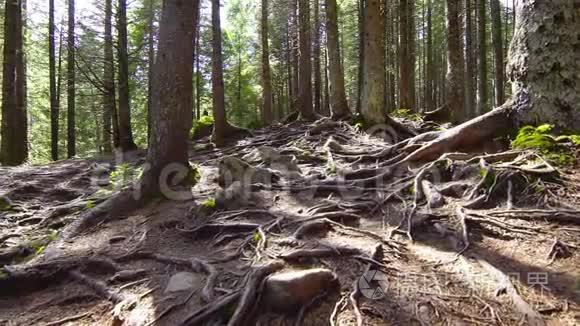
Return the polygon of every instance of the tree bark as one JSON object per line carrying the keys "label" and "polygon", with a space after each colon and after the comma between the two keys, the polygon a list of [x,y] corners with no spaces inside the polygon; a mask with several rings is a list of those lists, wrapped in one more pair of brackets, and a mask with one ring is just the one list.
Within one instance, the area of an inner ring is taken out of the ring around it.
{"label": "tree bark", "polygon": [[416,83],[415,85],[416,75],[415,71],[416,65],[416,39],[415,16],[415,0],[408,0],[408,16],[407,20],[408,26],[407,30],[408,50],[408,64],[409,70],[408,87],[409,91],[408,100],[410,101],[410,105],[412,105],[408,108],[412,111],[416,111]]}
{"label": "tree bark", "polygon": [[460,1],[456,0],[446,0],[447,46],[447,63],[446,92],[448,109],[451,116],[451,121],[456,122],[460,122],[464,121],[465,94],[464,85],[464,63],[463,46],[460,19]]}
{"label": "tree bark", "polygon": [[57,89],[56,62],[56,37],[55,32],[56,28],[55,17],[55,0],[49,0],[49,27],[48,25],[49,33],[49,69],[50,109],[51,131],[51,157],[53,161],[58,161],[58,145],[59,123],[59,114],[60,104],[58,100]]}
{"label": "tree bark", "polygon": [[0,147],[0,163],[4,165],[14,166],[24,163],[28,158],[27,121],[27,114],[25,104],[25,81],[26,76],[24,67],[23,52],[23,23],[22,2],[19,0],[7,0],[5,4],[4,27],[3,70],[2,99],[2,122],[1,131],[2,141]]}
{"label": "tree bark", "polygon": [[272,86],[270,73],[269,46],[268,17],[268,0],[262,0],[261,17],[261,30],[262,60],[262,85],[263,89],[262,98],[262,109],[264,113],[264,122],[269,125],[273,120]]}
{"label": "tree bark", "polygon": [[474,88],[475,72],[474,66],[475,60],[475,54],[472,37],[473,31],[472,14],[473,8],[472,4],[473,4],[472,0],[465,0],[465,100],[465,109],[466,117],[471,118],[475,117],[475,86]]}
{"label": "tree bark", "polygon": [[134,143],[131,124],[130,101],[129,76],[128,40],[127,39],[127,0],[119,0],[118,5],[117,31],[118,33],[118,66],[119,70],[118,77],[119,105],[118,120],[119,126],[120,148],[122,152],[128,152],[137,149],[136,143]]}
{"label": "tree bark", "polygon": [[409,17],[408,0],[400,0],[399,5],[399,59],[399,65],[400,81],[399,88],[400,108],[407,109],[412,109],[412,101],[410,98],[410,75],[409,44],[409,23],[408,21]]}
{"label": "tree bark", "polygon": [[362,114],[366,122],[371,125],[386,123],[385,96],[385,74],[382,72],[385,66],[384,59],[385,46],[384,41],[384,20],[383,13],[380,9],[380,0],[366,0],[364,10],[364,33],[365,37],[364,44],[364,54],[363,79],[361,109]]}
{"label": "tree bark", "polygon": [[148,22],[148,80],[147,88],[148,86],[147,97],[147,136],[148,142],[151,135],[151,115],[153,96],[152,92],[153,74],[153,70],[155,58],[155,29],[154,25],[155,21],[155,0],[149,0],[148,9],[149,13]]}
{"label": "tree bark", "polygon": [[227,134],[231,128],[227,120],[225,106],[225,94],[223,74],[223,67],[220,13],[220,5],[219,0],[212,0],[212,33],[213,37],[212,44],[212,95],[214,126],[214,132],[213,137],[214,143],[218,146],[222,146],[225,144]]}
{"label": "tree bark", "polygon": [[492,39],[494,55],[494,104],[496,107],[502,104],[505,100],[504,75],[504,57],[503,50],[502,27],[502,19],[499,0],[490,0],[492,31]]}
{"label": "tree bark", "polygon": [[[105,29],[103,72],[103,82],[104,86],[103,103],[103,150],[105,154],[111,154],[112,150],[111,141],[114,135],[112,131],[113,114],[115,114],[116,108],[115,92],[114,69],[113,39],[112,34],[112,0],[105,0],[105,19],[104,23]],[[118,145],[118,139],[113,142]]]}
{"label": "tree bark", "polygon": [[314,111],[319,114],[323,113],[321,108],[322,92],[321,62],[320,61],[321,51],[320,46],[321,48],[320,32],[321,34],[320,21],[320,5],[319,0],[314,0],[313,4],[314,10],[314,23],[312,51],[313,59],[313,72],[314,90],[313,94],[314,106]]}
{"label": "tree bark", "polygon": [[337,5],[336,0],[327,0],[326,5],[326,23],[328,63],[328,71],[329,77],[328,81],[329,85],[329,101],[333,119],[342,119],[350,117],[351,113],[347,104],[344,81],[344,76],[341,63],[341,59],[339,39]]}
{"label": "tree bark", "polygon": [[426,97],[425,99],[427,112],[434,110],[436,100],[434,95],[435,93],[435,75],[436,77],[435,68],[434,58],[433,39],[432,4],[431,0],[428,0],[427,5],[427,30],[426,34],[427,40],[427,51],[426,86]]}
{"label": "tree bark", "polygon": [[311,41],[310,38],[310,4],[309,0],[298,0],[299,22],[299,69],[298,73],[299,87],[298,99],[299,103],[300,118],[309,121],[317,119],[313,108],[312,83]]}
{"label": "tree bark", "polygon": [[487,75],[487,42],[486,19],[486,0],[478,0],[477,14],[478,20],[478,71],[478,90],[477,95],[478,99],[477,104],[477,110],[476,114],[480,115],[488,109],[488,98]]}
{"label": "tree bark", "polygon": [[152,126],[152,132],[147,159],[149,166],[144,173],[142,186],[145,194],[157,194],[161,192],[161,188],[166,180],[160,180],[163,170],[174,164],[189,170],[188,149],[188,140],[192,122],[190,118],[193,98],[193,60],[194,48],[192,40],[197,22],[193,20],[195,3],[199,0],[166,0],[160,24],[158,54],[154,69],[153,87]]}
{"label": "tree bark", "polygon": [[76,99],[75,97],[76,93],[75,84],[76,83],[75,60],[75,0],[68,0],[68,28],[67,51],[68,55],[67,62],[67,135],[67,157],[70,158],[76,156],[76,130],[75,103]]}

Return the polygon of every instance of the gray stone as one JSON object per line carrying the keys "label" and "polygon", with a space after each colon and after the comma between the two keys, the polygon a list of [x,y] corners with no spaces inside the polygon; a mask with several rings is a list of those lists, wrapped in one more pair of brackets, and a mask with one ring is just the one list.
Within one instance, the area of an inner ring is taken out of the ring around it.
{"label": "gray stone", "polygon": [[173,275],[170,279],[165,290],[165,293],[178,292],[191,289],[198,287],[201,287],[201,281],[202,281],[201,277],[195,274],[186,272],[180,272]]}

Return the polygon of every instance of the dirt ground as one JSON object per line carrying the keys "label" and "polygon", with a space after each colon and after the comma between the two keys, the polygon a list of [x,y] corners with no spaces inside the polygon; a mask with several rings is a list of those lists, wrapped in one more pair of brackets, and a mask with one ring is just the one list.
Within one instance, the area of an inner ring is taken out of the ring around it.
{"label": "dirt ground", "polygon": [[[207,303],[202,294],[209,275],[187,263],[194,258],[215,268],[214,298],[209,304],[243,286],[244,277],[255,267],[277,260],[285,262],[282,272],[319,268],[329,269],[336,274],[341,287],[323,293],[302,309],[276,313],[262,309],[265,303],[257,301],[256,325],[357,325],[357,309],[364,325],[534,325],[580,325],[580,210],[580,169],[560,169],[557,177],[537,180],[532,174],[524,187],[504,183],[489,192],[484,206],[466,209],[466,195],[482,178],[480,170],[463,173],[461,180],[467,184],[459,196],[445,195],[442,206],[429,201],[416,204],[413,191],[396,182],[417,174],[407,173],[376,188],[347,184],[344,191],[313,190],[285,176],[277,186],[255,191],[241,206],[201,212],[220,187],[216,182],[220,160],[229,155],[248,160],[258,147],[268,146],[296,157],[302,178],[322,182],[352,170],[380,168],[384,159],[358,159],[389,145],[344,125],[314,133],[311,125],[294,124],[289,127],[270,127],[218,151],[203,142],[192,144],[191,161],[200,165],[202,180],[192,189],[193,199],[184,201],[155,200],[125,216],[112,212],[109,219],[67,242],[59,238],[60,230],[112,194],[106,190],[107,176],[114,168],[113,159],[67,160],[44,166],[0,168],[0,196],[10,199],[11,210],[0,210],[0,278],[11,282],[0,282],[0,325],[179,325]],[[305,220],[326,217],[331,220],[328,231],[301,239],[293,237]],[[211,224],[259,224],[256,230],[201,232],[198,228]],[[195,275],[187,290],[167,292],[169,280],[181,271]],[[287,256],[300,249],[329,248],[337,253],[323,258],[305,257],[290,260]],[[52,269],[50,277],[11,279],[11,275],[34,267],[43,274],[43,266]],[[439,189],[458,180],[433,173],[428,179]],[[216,314],[205,325],[226,325],[231,312],[227,309]],[[378,263],[369,257],[380,244],[385,256]],[[506,188],[513,187],[513,207],[507,207]],[[328,151],[329,136],[342,146],[340,150]],[[361,276],[370,269],[375,282],[368,285]],[[354,305],[349,296],[357,287],[360,293]],[[54,262],[63,266],[78,264],[74,269],[54,268]],[[351,225],[344,214],[360,217]],[[136,166],[143,161],[142,152],[132,161]],[[497,171],[517,170],[496,164]]]}

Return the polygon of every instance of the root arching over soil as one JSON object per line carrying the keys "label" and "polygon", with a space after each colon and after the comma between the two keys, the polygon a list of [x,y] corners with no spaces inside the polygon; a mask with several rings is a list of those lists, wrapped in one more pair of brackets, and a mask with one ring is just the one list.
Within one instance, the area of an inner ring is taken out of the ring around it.
{"label": "root arching over soil", "polygon": [[[488,124],[503,121],[509,109],[500,108],[485,117],[442,132],[398,120],[395,131],[408,130],[397,143],[390,143],[340,122],[325,120],[265,128],[244,139],[218,149],[197,144],[189,159],[200,165],[201,179],[192,189],[192,199],[179,201],[137,199],[131,189],[87,205],[88,192],[76,194],[83,203],[61,212],[63,222],[51,229],[45,215],[39,223],[27,219],[59,209],[34,206],[24,193],[35,189],[2,189],[16,211],[2,212],[9,224],[1,224],[0,320],[17,324],[61,324],[74,321],[85,324],[195,325],[208,324],[247,325],[254,324],[341,325],[474,323],[503,325],[556,323],[573,325],[578,317],[578,238],[580,219],[579,200],[573,195],[580,187],[580,173],[556,168],[533,151],[465,152],[465,148],[490,135]],[[32,171],[2,171],[16,179]],[[28,241],[18,232],[46,240],[39,244]],[[92,167],[88,164],[70,173],[78,177]]]}

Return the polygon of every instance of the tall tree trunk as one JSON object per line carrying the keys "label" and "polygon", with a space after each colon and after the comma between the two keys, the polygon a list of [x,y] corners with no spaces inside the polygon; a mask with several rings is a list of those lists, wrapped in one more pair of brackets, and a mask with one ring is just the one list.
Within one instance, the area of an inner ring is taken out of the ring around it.
{"label": "tall tree trunk", "polygon": [[[166,174],[167,179],[163,179],[163,171],[170,167],[175,172],[182,172],[189,169],[188,150],[188,138],[192,125],[191,114],[193,91],[192,79],[194,46],[192,41],[197,21],[193,19],[195,12],[194,3],[199,0],[166,0],[160,25],[158,54],[154,69],[153,92],[154,96],[152,110],[152,132],[147,159],[150,166],[145,172],[143,178],[143,189],[146,194],[156,194],[161,193],[167,197],[173,197],[165,191],[169,177],[176,174]],[[181,177],[186,178],[187,174]]]}
{"label": "tall tree trunk", "polygon": [[426,89],[425,106],[428,111],[432,111],[435,106],[434,90],[435,69],[433,43],[432,13],[432,0],[427,0],[427,29],[426,34],[427,42],[426,49],[427,53],[426,72]]}
{"label": "tall tree trunk", "polygon": [[68,30],[67,51],[68,55],[67,62],[67,127],[67,157],[70,158],[76,156],[76,142],[75,99],[76,92],[75,87],[76,80],[75,71],[75,0],[68,0]]}
{"label": "tall tree trunk", "polygon": [[361,109],[364,118],[366,122],[372,125],[386,122],[385,97],[385,75],[383,72],[385,66],[384,61],[385,44],[384,43],[384,19],[379,0],[366,0],[364,10],[364,33],[365,37],[364,44],[364,52],[363,81]]}
{"label": "tall tree trunk", "polygon": [[474,65],[475,59],[475,54],[472,37],[473,32],[472,13],[473,11],[472,0],[465,0],[465,100],[466,98],[465,109],[466,117],[471,118],[475,116],[475,89],[474,85],[475,75]]}
{"label": "tall tree trunk", "polygon": [[299,71],[298,75],[299,83],[299,91],[298,95],[300,115],[301,119],[308,120],[314,120],[316,117],[313,107],[312,98],[312,81],[311,77],[312,67],[311,56],[310,23],[310,4],[309,0],[298,0],[299,22]]}
{"label": "tall tree trunk", "polygon": [[487,75],[487,42],[486,19],[486,0],[478,0],[477,12],[478,22],[478,85],[477,115],[481,115],[484,111],[488,109],[488,98]]}
{"label": "tall tree trunk", "polygon": [[268,18],[268,0],[262,0],[261,17],[261,31],[262,63],[262,85],[263,89],[262,98],[262,109],[264,113],[264,122],[269,125],[273,120],[273,111],[272,88],[271,78],[270,74],[269,45]]}
{"label": "tall tree trunk", "polygon": [[408,35],[407,39],[408,43],[408,61],[409,73],[408,84],[409,92],[408,98],[411,105],[409,109],[416,112],[416,86],[415,82],[416,76],[415,70],[416,66],[416,39],[415,16],[415,0],[408,0],[408,17],[407,21],[409,25],[407,31]]}
{"label": "tall tree trunk", "polygon": [[[105,0],[105,30],[103,80],[105,93],[103,95],[103,150],[105,154],[111,154],[112,152],[111,139],[116,135],[112,131],[112,127],[113,119],[115,122],[115,126],[113,128],[117,129],[117,121],[116,116],[114,120],[112,115],[116,114],[116,109],[114,71],[113,36],[112,38],[112,0]],[[118,146],[118,139],[115,139],[114,144]]]}
{"label": "tall tree trunk", "polygon": [[291,92],[294,96],[291,96],[291,103],[292,111],[300,111],[300,104],[298,99],[299,91],[299,52],[298,47],[299,49],[298,25],[299,25],[297,12],[298,8],[298,0],[290,0],[290,15],[289,19],[290,23],[290,44],[291,70],[292,73],[291,80],[292,83]]}
{"label": "tall tree trunk", "polygon": [[312,54],[313,56],[313,69],[314,91],[313,93],[314,97],[314,111],[319,114],[322,114],[321,107],[322,92],[321,91],[321,66],[320,59],[321,51],[320,47],[321,47],[320,35],[321,31],[320,24],[320,7],[319,0],[314,0],[313,4],[314,10],[314,29],[312,34],[313,36]]}
{"label": "tall tree trunk", "polygon": [[465,104],[464,64],[463,47],[460,17],[460,1],[456,0],[446,0],[447,48],[447,66],[446,89],[446,94],[449,112],[453,122],[461,122],[464,120]]}
{"label": "tall tree trunk", "polygon": [[1,131],[2,141],[0,147],[0,163],[6,165],[14,166],[24,163],[28,157],[27,124],[27,116],[25,104],[25,85],[24,80],[26,77],[24,66],[23,53],[23,23],[22,2],[19,0],[7,0],[5,4],[4,27],[3,70],[2,101],[2,122]]}
{"label": "tall tree trunk", "polygon": [[200,8],[198,8],[198,23],[196,28],[197,30],[196,34],[197,38],[195,52],[195,64],[196,92],[195,90],[196,98],[195,102],[196,104],[196,115],[197,119],[201,119],[201,100],[202,84],[201,86],[202,80],[202,74],[200,64],[200,54],[201,48],[200,44],[201,44],[200,40],[201,24],[199,23],[199,19],[200,15],[199,14]]}
{"label": "tall tree trunk", "polygon": [[328,56],[328,62],[329,66],[328,70],[329,76],[329,101],[333,119],[341,119],[349,117],[351,114],[347,102],[345,93],[344,78],[341,62],[341,58],[339,40],[337,5],[336,0],[327,0],[326,15],[327,50]]}
{"label": "tall tree trunk", "polygon": [[502,20],[499,0],[490,0],[492,31],[492,39],[494,55],[494,106],[500,106],[505,100],[504,77],[504,57],[503,50],[502,27]]}
{"label": "tall tree trunk", "polygon": [[362,107],[363,85],[364,74],[365,52],[365,42],[366,36],[364,31],[365,21],[365,5],[366,0],[358,0],[358,20],[359,42],[359,59],[358,70],[357,87],[356,110],[357,114],[362,114]]}
{"label": "tall tree trunk", "polygon": [[60,104],[58,100],[57,90],[56,61],[56,37],[55,32],[56,28],[55,17],[55,0],[49,0],[49,70],[50,104],[51,135],[51,157],[53,161],[58,160],[58,145],[59,123],[59,114]]}
{"label": "tall tree trunk", "polygon": [[410,97],[410,92],[409,88],[410,84],[410,74],[409,45],[409,30],[408,32],[409,25],[408,21],[409,17],[408,0],[400,0],[399,5],[399,68],[400,80],[399,89],[400,107],[404,109],[412,109],[412,101]]}
{"label": "tall tree trunk", "polygon": [[118,30],[118,65],[119,71],[118,75],[119,103],[119,108],[118,117],[120,137],[120,148],[122,152],[128,152],[137,149],[133,139],[131,123],[129,77],[128,39],[127,34],[127,0],[119,0],[118,5],[117,32]]}
{"label": "tall tree trunk", "polygon": [[224,146],[228,132],[232,128],[227,121],[225,106],[225,94],[223,72],[222,43],[221,38],[220,5],[219,0],[212,0],[212,33],[213,37],[212,42],[212,95],[214,126],[214,136],[213,134],[214,143],[218,146]]}
{"label": "tall tree trunk", "polygon": [[153,69],[155,62],[155,49],[154,45],[155,39],[155,29],[154,25],[155,21],[155,0],[149,0],[149,5],[148,9],[149,13],[148,22],[148,64],[147,105],[147,135],[148,143],[151,133],[151,112],[153,97],[152,91],[153,75]]}

